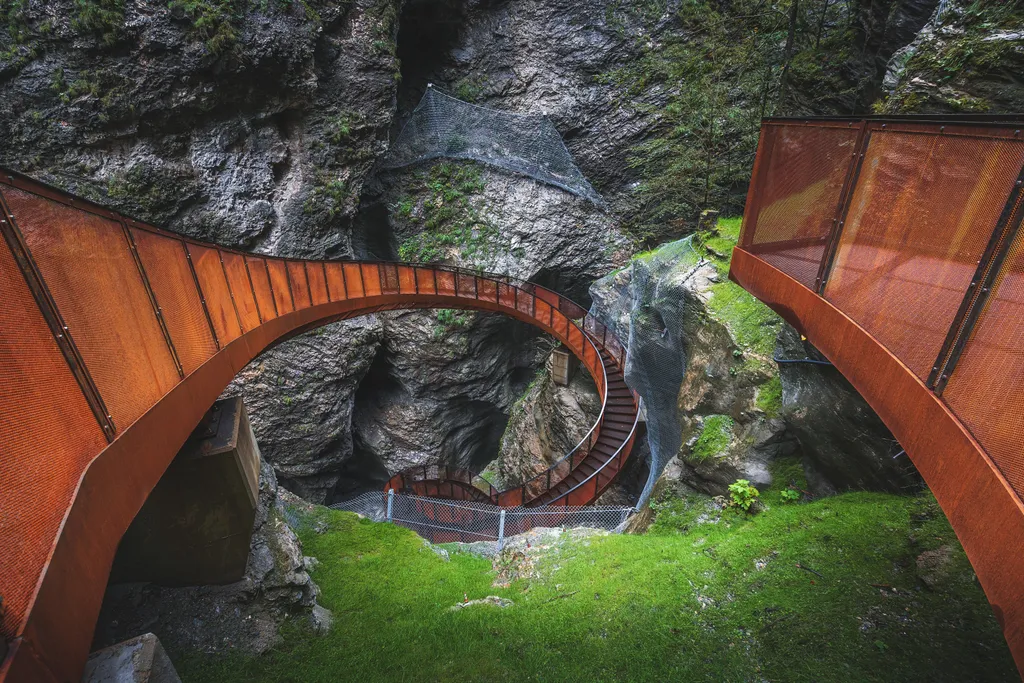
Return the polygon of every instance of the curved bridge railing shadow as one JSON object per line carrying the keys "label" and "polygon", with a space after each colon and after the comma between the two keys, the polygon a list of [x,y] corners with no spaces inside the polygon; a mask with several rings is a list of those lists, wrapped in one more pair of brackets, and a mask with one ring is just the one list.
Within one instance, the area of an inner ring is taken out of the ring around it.
{"label": "curved bridge railing shadow", "polygon": [[[506,492],[503,504],[579,504],[592,501],[621,469],[634,442],[639,401],[620,379],[626,351],[611,332],[579,306],[550,290],[501,276],[435,264],[307,261],[249,254],[204,243],[147,225],[8,171],[0,176],[0,293],[0,537],[1,636],[11,644],[0,670],[0,681],[76,681],[85,662],[117,543],[178,450],[222,391],[245,365],[276,343],[330,322],[384,310],[415,308],[462,308],[503,313],[538,327],[565,344],[590,372],[602,397],[602,414],[583,441],[537,483]],[[453,484],[462,476],[447,472],[435,481]],[[478,491],[471,476],[459,491]]]}
{"label": "curved bridge railing shadow", "polygon": [[991,604],[1020,670],[1024,671],[1024,481],[1024,293],[1024,143],[1021,117],[923,118],[764,120],[740,240],[733,254],[730,277],[775,310],[802,333],[840,370],[882,418],[926,480],[962,543]]}

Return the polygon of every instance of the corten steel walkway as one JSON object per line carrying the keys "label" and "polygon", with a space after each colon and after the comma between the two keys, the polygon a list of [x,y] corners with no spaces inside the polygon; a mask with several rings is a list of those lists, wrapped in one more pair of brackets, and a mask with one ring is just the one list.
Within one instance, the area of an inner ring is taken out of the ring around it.
{"label": "corten steel walkway", "polygon": [[503,494],[478,490],[468,472],[431,470],[405,474],[400,487],[510,504],[576,505],[591,502],[619,472],[633,445],[638,412],[638,398],[621,382],[625,351],[611,333],[574,303],[545,288],[499,276],[436,265],[374,262],[327,262],[290,260],[237,252],[165,232],[9,172],[2,172],[0,179],[0,463],[0,635],[11,647],[0,669],[0,681],[77,681],[89,647],[115,550],[125,530],[186,438],[237,372],[271,345],[324,324],[381,310],[412,308],[464,308],[502,313],[537,326],[567,345],[591,374],[603,399],[601,416],[583,442],[553,468],[525,486]]}
{"label": "corten steel walkway", "polygon": [[1024,119],[978,119],[764,120],[739,244],[733,254],[731,278],[772,307],[803,334],[850,380],[886,423],[924,477],[962,542],[1003,630],[1019,668],[1024,671],[1024,373],[1024,197]]}

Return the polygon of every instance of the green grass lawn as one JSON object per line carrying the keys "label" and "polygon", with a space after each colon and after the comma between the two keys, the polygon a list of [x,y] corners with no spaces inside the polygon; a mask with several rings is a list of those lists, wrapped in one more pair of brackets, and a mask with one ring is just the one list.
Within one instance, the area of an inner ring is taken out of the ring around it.
{"label": "green grass lawn", "polygon": [[[731,511],[719,512],[706,498],[674,499],[657,504],[658,516],[647,534],[606,536],[568,542],[546,551],[538,563],[539,577],[515,580],[508,588],[495,587],[491,561],[458,552],[446,563],[404,528],[361,520],[352,514],[321,509],[316,514],[330,526],[326,533],[315,533],[308,519],[300,529],[305,551],[322,562],[313,575],[323,590],[321,601],[337,619],[329,636],[314,636],[298,625],[287,628],[285,644],[262,657],[174,655],[184,683],[244,681],[1010,681],[1019,680],[998,627],[955,537],[933,498],[853,493],[806,503],[783,503],[779,489],[762,493],[768,508],[753,517]],[[944,544],[955,546],[952,576],[944,588],[932,592],[916,577],[916,555]],[[465,595],[472,599],[496,594],[514,600],[514,606],[502,609],[490,605],[449,612]]]}

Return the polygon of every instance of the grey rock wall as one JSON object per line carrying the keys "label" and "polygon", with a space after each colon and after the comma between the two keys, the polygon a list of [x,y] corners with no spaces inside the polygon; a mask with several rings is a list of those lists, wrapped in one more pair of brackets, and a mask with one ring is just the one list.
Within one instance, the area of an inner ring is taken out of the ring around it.
{"label": "grey rock wall", "polygon": [[283,486],[312,502],[323,503],[328,501],[353,454],[352,421],[357,389],[369,370],[384,337],[384,329],[377,316],[365,316],[332,324],[283,343],[264,353],[242,370],[226,393],[241,393],[251,417],[254,432],[265,459],[272,464]]}
{"label": "grey rock wall", "polygon": [[[798,440],[809,484],[815,493],[828,494],[847,489],[860,489],[899,492],[913,491],[921,486],[921,478],[895,439],[878,416],[835,367],[803,363],[783,363],[778,366],[782,384],[783,415],[788,431]],[[800,339],[800,335],[788,325],[779,334],[776,355],[781,359],[825,358]]]}

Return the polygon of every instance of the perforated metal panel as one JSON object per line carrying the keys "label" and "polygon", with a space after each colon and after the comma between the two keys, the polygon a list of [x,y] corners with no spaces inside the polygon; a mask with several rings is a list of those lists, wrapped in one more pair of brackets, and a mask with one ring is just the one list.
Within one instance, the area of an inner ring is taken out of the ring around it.
{"label": "perforated metal panel", "polygon": [[749,243],[749,250],[808,287],[813,288],[837,210],[843,185],[854,156],[860,125],[828,124],[824,125],[804,125],[768,126],[764,143],[770,151],[766,166],[759,168],[756,222]]}
{"label": "perforated metal panel", "polygon": [[314,305],[328,304],[330,300],[328,295],[326,278],[324,273],[324,269],[322,264],[315,262],[306,262],[307,277],[312,297],[312,301]]}
{"label": "perforated metal panel", "polygon": [[287,264],[288,275],[291,283],[292,295],[296,310],[300,310],[307,308],[311,305],[310,289],[307,280],[305,267],[302,262],[288,261]]}
{"label": "perforated metal panel", "polygon": [[398,265],[397,268],[399,280],[399,289],[401,294],[415,294],[417,290],[414,268],[407,266]]}
{"label": "perforated metal panel", "polygon": [[381,294],[381,276],[377,264],[371,264],[363,263],[361,265],[363,286],[365,296],[376,296]]}
{"label": "perforated metal panel", "polygon": [[417,286],[420,293],[429,294],[435,294],[436,292],[434,277],[435,274],[433,270],[428,268],[415,268]]}
{"label": "perforated metal panel", "polygon": [[330,297],[332,301],[341,301],[347,299],[347,294],[343,266],[339,263],[327,263],[325,266],[327,282],[329,289]]}
{"label": "perforated metal panel", "polygon": [[975,436],[1019,495],[1024,495],[1024,233],[1018,233],[991,294],[943,394],[945,401]]}
{"label": "perforated metal panel", "polygon": [[397,294],[400,290],[399,274],[397,265],[392,263],[380,264],[380,275],[383,293],[388,294]]}
{"label": "perforated metal panel", "polygon": [[345,278],[347,298],[360,298],[364,296],[364,292],[362,271],[359,265],[355,263],[346,263],[342,265]]}
{"label": "perforated metal panel", "polygon": [[188,248],[194,269],[200,285],[203,297],[218,339],[222,347],[239,337],[242,333],[218,250],[189,244]]}
{"label": "perforated metal panel", "polygon": [[138,252],[163,315],[184,372],[187,376],[216,353],[217,349],[190,270],[182,243],[176,239],[133,228],[132,232]]}
{"label": "perforated metal panel", "polygon": [[278,314],[283,315],[291,312],[295,310],[292,299],[290,279],[289,279],[285,262],[277,259],[268,259],[266,261]]}
{"label": "perforated metal panel", "polygon": [[456,293],[456,288],[455,277],[453,273],[446,271],[436,271],[436,279],[437,293],[440,295],[447,295],[454,296]]}
{"label": "perforated metal panel", "polygon": [[0,308],[0,544],[0,590],[5,608],[0,617],[0,635],[9,639],[16,634],[81,474],[89,460],[107,444],[102,432],[32,296],[4,240],[0,236],[0,288],[5,302]]}
{"label": "perforated metal panel", "polygon": [[177,371],[121,225],[111,220],[16,189],[5,189],[4,193],[46,282],[118,429],[125,429],[179,381]]}
{"label": "perforated metal panel", "polygon": [[1017,140],[954,134],[922,134],[916,130],[873,130],[834,263],[825,296],[885,345],[922,379],[927,379],[1024,160],[1024,143]]}
{"label": "perforated metal panel", "polygon": [[246,255],[248,267],[260,314],[265,322],[276,317],[276,306],[270,284],[270,280],[264,260]]}
{"label": "perforated metal panel", "polygon": [[243,331],[249,331],[259,326],[260,320],[252,285],[250,281],[243,255],[227,252],[222,252],[222,258],[230,290],[233,296],[237,313],[242,325]]}

